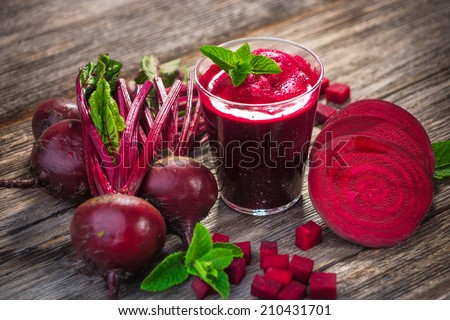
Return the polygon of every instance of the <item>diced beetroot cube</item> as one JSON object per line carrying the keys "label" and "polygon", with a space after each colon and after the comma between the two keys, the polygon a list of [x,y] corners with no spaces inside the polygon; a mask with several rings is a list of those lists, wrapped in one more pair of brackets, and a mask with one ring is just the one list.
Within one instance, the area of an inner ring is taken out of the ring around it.
{"label": "diced beetroot cube", "polygon": [[322,78],[322,79],[320,91],[320,94],[323,94],[324,93],[326,88],[329,86],[330,82],[329,78],[325,77]]}
{"label": "diced beetroot cube", "polygon": [[251,242],[249,241],[244,241],[246,242],[241,242],[233,243],[236,245],[241,248],[242,251],[247,264],[247,265],[250,264],[251,260]]}
{"label": "diced beetroot cube", "polygon": [[295,242],[296,246],[305,251],[321,243],[322,239],[322,228],[317,224],[313,221],[310,221],[296,228],[295,233]]}
{"label": "diced beetroot cube", "polygon": [[287,254],[282,254],[280,255],[272,255],[264,257],[263,261],[262,262],[262,269],[266,270],[270,267],[273,267],[285,270],[289,270],[289,255]]}
{"label": "diced beetroot cube", "polygon": [[289,269],[293,274],[294,279],[295,279],[305,284],[307,284],[314,265],[314,261],[310,259],[297,255],[294,254],[289,265]]}
{"label": "diced beetroot cube", "polygon": [[272,300],[276,299],[278,293],[283,286],[283,284],[272,279],[268,279],[261,275],[256,275],[251,284],[251,295],[258,297],[262,299],[268,299]]}
{"label": "diced beetroot cube", "polygon": [[212,236],[213,243],[214,242],[229,242],[229,236],[224,234],[216,233],[215,232]]}
{"label": "diced beetroot cube", "polygon": [[291,271],[286,270],[273,267],[269,267],[265,272],[265,277],[271,279],[275,280],[281,283],[285,286],[287,286],[292,280],[293,275]]}
{"label": "diced beetroot cube", "polygon": [[336,299],[336,273],[317,272],[313,272],[310,277],[310,293],[311,299],[332,300]]}
{"label": "diced beetroot cube", "polygon": [[333,115],[333,114],[338,110],[330,106],[326,105],[322,103],[318,103],[317,106],[315,117],[316,122],[320,124],[321,124],[325,123],[327,119]]}
{"label": "diced beetroot cube", "polygon": [[262,269],[262,264],[264,257],[272,255],[277,255],[278,253],[278,245],[276,241],[268,241],[262,240],[260,246],[260,266]]}
{"label": "diced beetroot cube", "polygon": [[347,84],[339,83],[333,83],[325,89],[325,97],[327,101],[334,102],[340,104],[344,103],[346,100],[350,98],[350,88]]}
{"label": "diced beetroot cube", "polygon": [[279,300],[297,300],[304,299],[306,294],[306,286],[303,284],[294,280],[293,280],[284,288],[278,293],[277,298]]}
{"label": "diced beetroot cube", "polygon": [[209,295],[215,293],[215,290],[208,284],[198,277],[194,277],[194,279],[191,284],[191,287],[194,291],[199,299],[203,299]]}
{"label": "diced beetroot cube", "polygon": [[242,280],[244,277],[246,273],[246,262],[245,258],[235,258],[232,262],[225,270],[229,278],[229,283],[232,284],[239,284]]}

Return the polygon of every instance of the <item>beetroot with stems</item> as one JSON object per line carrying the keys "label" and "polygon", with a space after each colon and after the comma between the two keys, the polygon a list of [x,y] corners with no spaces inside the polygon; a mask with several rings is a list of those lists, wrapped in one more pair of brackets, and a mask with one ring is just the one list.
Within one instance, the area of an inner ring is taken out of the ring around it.
{"label": "beetroot with stems", "polygon": [[317,211],[329,228],[343,238],[358,244],[369,247],[387,247],[395,245],[414,234],[430,207],[433,199],[433,181],[427,169],[419,160],[406,150],[399,146],[383,140],[362,136],[341,136],[330,141],[324,147],[313,154],[311,160],[315,165],[310,168],[308,180],[310,198]]}
{"label": "beetroot with stems", "polygon": [[378,99],[365,99],[352,102],[331,116],[326,122],[324,127],[330,125],[337,120],[351,116],[368,116],[381,118],[406,132],[411,136],[413,140],[417,141],[420,145],[421,152],[426,156],[427,161],[426,165],[432,175],[434,171],[435,163],[434,154],[431,145],[431,143],[426,131],[422,125],[411,113],[397,105],[387,101]]}
{"label": "beetroot with stems", "polygon": [[145,199],[154,204],[160,211],[166,220],[169,232],[179,235],[187,248],[192,238],[192,233],[196,223],[206,217],[210,210],[217,200],[218,194],[218,188],[215,178],[209,169],[197,161],[191,158],[181,157],[169,157],[156,161],[153,165],[142,183],[139,194]]}
{"label": "beetroot with stems", "polygon": [[107,278],[110,298],[117,296],[118,282],[136,274],[152,261],[151,260],[163,247],[166,237],[166,227],[163,219],[158,210],[146,201],[140,198],[121,194],[109,194],[90,199],[79,206],[74,213],[71,223],[71,240],[77,253],[87,265],[93,266],[100,275]]}
{"label": "beetroot with stems", "polygon": [[81,123],[79,120],[69,119],[58,122],[46,130],[35,143],[31,152],[30,161],[30,170],[31,178],[25,179],[0,180],[0,187],[17,188],[27,188],[42,187],[55,197],[61,200],[76,201],[82,201],[90,198],[90,192],[83,157],[83,147]]}
{"label": "beetroot with stems", "polygon": [[34,113],[31,121],[32,127],[32,131],[35,139],[38,139],[46,129],[50,127],[54,124],[60,121],[67,119],[80,119],[80,114],[76,103],[66,98],[60,97],[56,97],[43,102],[39,105]]}
{"label": "beetroot with stems", "polygon": [[322,228],[318,224],[313,221],[309,221],[302,225],[298,226],[295,230],[295,245],[302,250],[306,251],[321,243],[322,239]]}

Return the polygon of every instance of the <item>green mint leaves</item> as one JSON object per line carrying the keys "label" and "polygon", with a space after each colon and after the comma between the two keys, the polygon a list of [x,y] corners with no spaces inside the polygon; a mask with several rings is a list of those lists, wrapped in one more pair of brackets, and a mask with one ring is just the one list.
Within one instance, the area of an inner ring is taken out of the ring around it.
{"label": "green mint leaves", "polygon": [[450,177],[450,140],[445,141],[441,141],[432,143],[432,147],[435,155],[436,163],[435,169],[434,178],[440,180]]}
{"label": "green mint leaves", "polygon": [[275,61],[267,57],[253,54],[251,52],[249,44],[246,42],[234,52],[226,48],[210,45],[205,45],[200,48],[201,53],[210,59],[223,70],[229,74],[233,84],[236,87],[243,83],[249,74],[276,74],[282,71]]}
{"label": "green mint leaves", "polygon": [[207,283],[224,298],[228,297],[230,293],[230,286],[228,277],[224,270],[230,265],[234,258],[239,258],[243,256],[242,250],[234,244],[228,243],[213,243],[211,236],[206,228],[198,222],[195,227],[193,237],[190,245],[186,253],[182,252],[176,252],[166,257],[143,281],[141,285],[142,290],[154,292],[164,290],[176,285],[180,284],[188,279],[189,275],[197,276]]}

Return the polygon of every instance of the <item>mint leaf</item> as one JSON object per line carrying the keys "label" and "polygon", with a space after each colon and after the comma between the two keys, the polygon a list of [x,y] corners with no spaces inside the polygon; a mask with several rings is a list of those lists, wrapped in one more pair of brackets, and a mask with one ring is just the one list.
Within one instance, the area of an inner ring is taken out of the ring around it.
{"label": "mint leaf", "polygon": [[228,275],[223,271],[219,271],[216,278],[208,278],[207,280],[203,279],[201,280],[203,280],[211,286],[214,290],[220,294],[223,299],[224,297],[224,299],[228,297],[230,293],[230,287]]}
{"label": "mint leaf", "polygon": [[281,72],[282,71],[278,64],[271,59],[265,56],[258,55],[254,55],[252,58],[251,62],[252,68],[252,73],[255,74],[276,74]]}
{"label": "mint leaf", "polygon": [[160,76],[163,81],[164,85],[167,87],[171,87],[173,84],[175,80],[179,78],[179,71],[181,64],[181,60],[180,59],[176,59],[164,63],[160,65],[159,66],[159,70]]}
{"label": "mint leaf", "polygon": [[252,60],[253,55],[252,55],[250,47],[248,43],[246,42],[240,48],[239,47],[235,53],[236,57],[240,60],[238,61],[249,62]]}
{"label": "mint leaf", "polygon": [[229,250],[233,256],[233,258],[239,258],[243,257],[243,253],[241,248],[231,243],[218,242],[214,242],[216,243],[213,243],[213,249],[220,248]]}
{"label": "mint leaf", "polygon": [[141,284],[141,288],[142,290],[155,292],[164,290],[176,285],[180,284],[188,279],[189,275],[183,262],[185,255],[183,252],[177,252],[168,256],[145,278]]}
{"label": "mint leaf", "polygon": [[211,236],[206,228],[201,224],[197,223],[194,229],[192,240],[190,245],[186,254],[186,265],[190,265],[192,263],[197,259],[201,258],[205,254],[212,249],[212,240]]}
{"label": "mint leaf", "polygon": [[246,42],[234,52],[226,48],[209,45],[201,46],[200,51],[209,58],[224,71],[228,73],[234,86],[236,87],[243,83],[249,74],[274,74],[282,72],[281,69],[275,61],[266,56],[254,55],[251,52],[249,44]]}
{"label": "mint leaf", "polygon": [[433,178],[440,180],[450,177],[450,140],[445,141],[441,141],[432,143],[433,151],[435,155],[436,163],[434,175]]}
{"label": "mint leaf", "polygon": [[234,52],[228,49],[221,47],[209,45],[205,45],[200,47],[200,51],[209,58],[223,70],[228,73],[230,69],[235,68],[237,62]]}
{"label": "mint leaf", "polygon": [[212,249],[205,254],[199,259],[195,260],[198,261],[203,262],[207,262],[211,263],[213,268],[217,270],[222,270],[229,266],[231,263],[233,259],[233,255],[232,251],[225,248],[214,248],[216,249]]}
{"label": "mint leaf", "polygon": [[110,86],[104,77],[98,81],[96,90],[91,95],[89,99],[89,103],[91,110],[91,119],[99,134],[103,142],[107,148],[112,158],[113,158],[113,153],[118,151],[120,138],[118,133],[123,131],[125,127],[125,123],[121,115],[117,104],[111,95]]}

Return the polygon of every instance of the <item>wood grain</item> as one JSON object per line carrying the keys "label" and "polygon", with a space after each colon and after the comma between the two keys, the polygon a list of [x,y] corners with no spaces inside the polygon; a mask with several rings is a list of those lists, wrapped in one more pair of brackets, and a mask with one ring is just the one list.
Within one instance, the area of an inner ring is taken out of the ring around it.
{"label": "wood grain", "polygon": [[[0,9],[0,51],[3,62],[0,67],[0,178],[13,178],[27,176],[29,154],[33,143],[29,118],[38,102],[54,96],[74,97],[74,81],[78,68],[102,52],[108,52],[125,63],[123,77],[131,78],[137,70],[140,56],[154,53],[163,61],[179,57],[191,68],[199,55],[197,49],[201,44],[221,42],[243,36],[268,35],[297,41],[315,50],[324,62],[326,76],[332,80],[351,84],[352,99],[377,98],[389,100],[408,110],[422,122],[432,141],[450,139],[450,3],[442,0],[392,1],[313,1],[230,0],[218,1],[193,1],[157,0],[149,2],[137,1],[11,1],[2,1]],[[387,249],[367,249],[344,241],[326,228],[310,202],[306,184],[302,200],[286,212],[272,217],[250,217],[232,211],[219,199],[204,222],[210,231],[230,234],[232,241],[252,240],[253,262],[247,269],[247,275],[239,286],[233,286],[230,299],[250,299],[250,284],[254,275],[259,273],[259,243],[262,239],[279,241],[280,253],[299,254],[315,259],[315,270],[336,272],[338,277],[338,299],[450,299],[450,184],[448,180],[435,183],[435,195],[432,207],[415,236],[395,247]],[[0,299],[105,299],[106,292],[103,280],[90,272],[76,256],[70,244],[69,225],[76,203],[59,202],[41,190],[20,190],[0,189]],[[150,294],[139,290],[141,276],[122,285],[120,295],[121,299],[196,299],[189,282],[158,294]],[[314,220],[324,227],[323,244],[302,253],[294,244],[294,228],[309,220]],[[182,248],[176,237],[170,236],[161,256]],[[211,168],[212,163],[206,146],[197,155]],[[321,130],[316,126],[314,136]]]}

